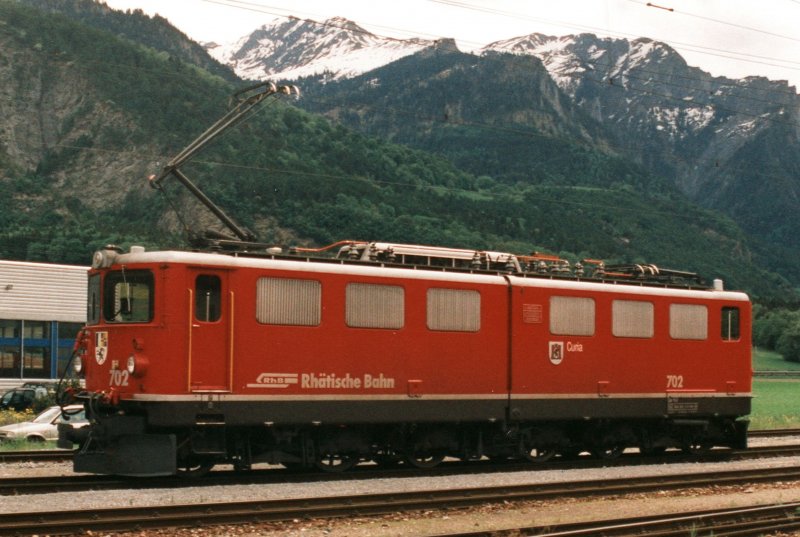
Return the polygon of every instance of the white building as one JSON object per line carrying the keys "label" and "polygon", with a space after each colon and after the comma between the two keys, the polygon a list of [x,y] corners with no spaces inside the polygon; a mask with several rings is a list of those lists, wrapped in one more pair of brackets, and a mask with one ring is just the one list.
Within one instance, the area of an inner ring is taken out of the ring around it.
{"label": "white building", "polygon": [[12,387],[27,381],[54,379],[62,373],[70,356],[76,334],[86,321],[87,267],[0,260],[0,388]]}

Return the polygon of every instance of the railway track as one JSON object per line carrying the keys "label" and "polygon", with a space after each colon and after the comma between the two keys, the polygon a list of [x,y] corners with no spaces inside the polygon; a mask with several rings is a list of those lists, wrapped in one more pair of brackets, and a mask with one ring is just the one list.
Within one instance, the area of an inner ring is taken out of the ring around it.
{"label": "railway track", "polygon": [[221,503],[203,503],[187,505],[167,505],[68,511],[0,514],[0,534],[17,535],[60,535],[101,531],[140,531],[145,529],[187,527],[224,524],[279,522],[297,519],[330,518],[388,514],[397,512],[459,508],[496,503],[598,496],[611,496],[676,489],[800,480],[800,467],[791,467],[653,476],[633,478],[499,486],[313,498],[302,498]]}
{"label": "railway track", "polygon": [[748,436],[753,438],[758,437],[771,437],[794,436],[800,436],[800,429],[788,428],[784,429],[772,429],[756,430],[752,430],[748,432]]}
{"label": "railway track", "polygon": [[52,461],[53,462],[71,460],[74,452],[70,450],[63,450],[58,449],[54,450],[35,450],[13,451],[0,451],[0,463],[23,462]]}
{"label": "railway track", "polygon": [[800,519],[798,515],[800,508],[800,502],[765,505],[666,514],[650,516],[543,526],[534,526],[501,530],[440,534],[436,537],[517,537],[521,535],[534,535],[540,537],[580,537],[602,535],[606,537],[620,537],[648,535],[662,537],[684,537],[688,535],[712,535],[716,537],[728,537],[759,536],[777,532],[783,534],[800,528]]}
{"label": "railway track", "polygon": [[[488,461],[469,462],[451,461],[433,469],[420,469],[405,467],[387,470],[364,464],[353,471],[341,474],[307,472],[273,468],[255,470],[244,474],[226,470],[215,471],[200,479],[188,481],[184,478],[176,477],[130,478],[118,476],[82,475],[6,478],[0,479],[0,495],[12,495],[99,490],[150,488],[180,488],[190,486],[203,487],[248,484],[261,484],[359,479],[423,477],[436,477],[469,473],[526,472],[537,470],[589,469],[616,466],[680,463],[699,459],[677,452],[669,452],[659,457],[644,457],[638,454],[630,454],[613,461],[592,459],[587,457],[576,460],[557,460],[542,464],[511,462],[500,464]],[[702,460],[710,462],[729,460],[742,460],[796,456],[800,455],[800,445],[756,447],[741,451],[715,450],[705,455]]]}

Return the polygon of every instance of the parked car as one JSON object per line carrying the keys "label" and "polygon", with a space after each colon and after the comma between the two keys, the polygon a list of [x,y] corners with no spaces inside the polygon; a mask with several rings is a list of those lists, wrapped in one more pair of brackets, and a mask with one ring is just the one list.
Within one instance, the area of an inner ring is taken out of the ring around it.
{"label": "parked car", "polygon": [[36,399],[37,395],[37,392],[35,388],[24,388],[20,387],[9,390],[0,399],[0,410],[10,409],[8,410],[22,411],[31,407]]}
{"label": "parked car", "polygon": [[60,406],[51,406],[38,415],[31,421],[8,425],[0,427],[0,441],[15,439],[23,439],[33,442],[41,442],[47,440],[54,440],[58,438],[58,423],[68,423],[74,428],[80,428],[88,425],[89,423],[85,416],[83,405],[71,405],[64,408],[68,415],[63,415]]}
{"label": "parked car", "polygon": [[49,395],[53,395],[55,390],[55,385],[51,383],[27,382],[20,387],[14,388],[6,392],[0,399],[0,410],[10,409],[8,410],[22,411],[31,408],[40,410],[48,403],[47,399]]}

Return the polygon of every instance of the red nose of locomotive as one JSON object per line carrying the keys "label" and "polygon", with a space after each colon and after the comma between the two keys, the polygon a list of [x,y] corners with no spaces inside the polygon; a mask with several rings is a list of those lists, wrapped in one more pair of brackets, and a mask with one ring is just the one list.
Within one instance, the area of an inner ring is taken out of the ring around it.
{"label": "red nose of locomotive", "polygon": [[132,247],[130,254],[122,254],[117,247],[109,246],[95,254],[89,279],[87,325],[81,332],[76,342],[73,364],[75,370],[85,381],[86,395],[94,399],[116,404],[120,399],[145,390],[145,378],[150,367],[150,360],[146,353],[145,340],[153,326],[154,276],[151,268],[137,268],[137,258],[144,254],[144,248]]}
{"label": "red nose of locomotive", "polygon": [[88,343],[84,351],[76,356],[75,370],[84,377],[87,391],[94,393],[105,394],[115,399],[122,395],[141,391],[150,362],[146,354],[143,339],[135,337],[130,338],[116,330],[95,327],[86,329]]}

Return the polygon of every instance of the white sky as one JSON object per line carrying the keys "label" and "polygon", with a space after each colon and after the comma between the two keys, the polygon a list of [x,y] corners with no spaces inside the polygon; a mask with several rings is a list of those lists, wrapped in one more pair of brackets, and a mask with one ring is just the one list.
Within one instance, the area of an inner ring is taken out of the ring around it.
{"label": "white sky", "polygon": [[323,20],[335,16],[344,16],[377,35],[405,38],[417,36],[427,38],[454,37],[461,50],[468,51],[498,40],[539,32],[550,35],[563,35],[587,32],[603,36],[632,38],[647,37],[668,43],[681,53],[689,63],[712,73],[737,78],[752,75],[762,75],[774,80],[788,80],[792,85],[800,86],[800,0],[658,0],[651,3],[661,7],[647,7],[647,0],[280,0],[105,0],[106,4],[116,9],[141,9],[148,14],[159,14],[196,41],[230,42],[250,33],[263,24],[292,15],[304,19]]}

